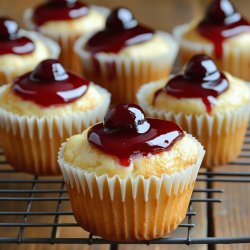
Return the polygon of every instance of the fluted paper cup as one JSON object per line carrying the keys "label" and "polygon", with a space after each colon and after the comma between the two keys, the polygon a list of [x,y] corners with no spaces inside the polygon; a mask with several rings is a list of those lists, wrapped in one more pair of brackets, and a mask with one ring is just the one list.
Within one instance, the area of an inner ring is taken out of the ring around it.
{"label": "fluted paper cup", "polygon": [[233,111],[229,111],[224,113],[218,113],[214,115],[211,115],[207,113],[198,115],[196,114],[185,114],[181,112],[177,113],[170,111],[166,112],[166,111],[159,110],[152,105],[149,101],[149,95],[153,93],[161,87],[162,83],[160,82],[152,82],[141,87],[137,94],[137,99],[139,104],[148,116],[175,122],[186,131],[194,136],[199,140],[206,150],[206,154],[202,166],[204,167],[211,168],[217,166],[223,165],[236,159],[241,151],[249,120],[250,112],[250,105],[247,104]]}
{"label": "fluted paper cup", "polygon": [[144,59],[134,56],[121,55],[117,54],[100,52],[95,54],[84,50],[84,46],[90,37],[82,37],[77,40],[75,44],[75,51],[80,57],[83,69],[83,73],[86,78],[98,83],[112,93],[112,100],[114,103],[129,102],[135,102],[135,95],[140,86],[144,83],[155,80],[163,79],[167,77],[171,71],[178,49],[178,44],[169,34],[158,31],[157,34],[169,44],[171,48],[168,53],[160,53],[157,55],[152,56],[152,58]]}
{"label": "fluted paper cup", "polygon": [[64,161],[63,156],[65,142],[62,146],[59,152],[58,161],[66,183],[74,215],[76,220],[84,229],[93,234],[109,240],[121,242],[139,240],[148,240],[164,236],[174,230],[182,221],[185,217],[201,162],[205,152],[199,142],[193,138],[196,142],[199,149],[199,158],[196,163],[179,172],[174,173],[170,175],[163,173],[160,177],[152,176],[147,179],[142,176],[132,177],[132,175],[122,180],[117,174],[111,178],[106,175],[97,176],[94,172],[89,172],[77,167],[75,167]]}
{"label": "fluted paper cup", "polygon": [[70,136],[81,132],[85,129],[94,124],[103,120],[103,118],[109,106],[111,97],[109,93],[100,87],[93,85],[103,98],[102,102],[92,109],[84,112],[75,112],[69,115],[39,118],[35,116],[21,116],[7,111],[0,107],[0,137],[2,141],[1,143],[6,159],[16,170],[38,175],[60,175],[61,173],[57,161],[57,156],[60,145]]}

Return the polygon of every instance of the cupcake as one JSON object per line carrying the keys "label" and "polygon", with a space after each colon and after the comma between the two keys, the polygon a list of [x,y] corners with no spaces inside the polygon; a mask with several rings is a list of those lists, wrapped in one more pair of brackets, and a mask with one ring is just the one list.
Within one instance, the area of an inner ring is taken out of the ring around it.
{"label": "cupcake", "polygon": [[204,167],[211,167],[221,165],[236,159],[241,150],[242,144],[249,120],[250,106],[250,96],[249,89],[243,80],[234,77],[227,73],[220,72],[212,60],[212,59],[204,55],[195,55],[186,65],[183,71],[176,75],[171,76],[168,81],[160,81],[147,84],[142,87],[137,94],[138,102],[144,109],[147,115],[158,118],[170,120],[179,124],[183,129],[192,134],[201,142],[207,152],[203,164]]}
{"label": "cupcake", "polygon": [[107,15],[107,9],[99,7],[88,6],[81,1],[75,0],[47,0],[46,2],[32,9],[27,9],[24,14],[24,22],[27,28],[32,30],[36,30],[43,34],[52,38],[60,44],[61,50],[60,60],[65,66],[67,68],[79,73],[81,68],[78,56],[74,53],[73,46],[76,39],[81,35],[92,33],[103,28],[104,26],[105,18]]}
{"label": "cupcake", "polygon": [[180,40],[181,46],[181,54],[184,62],[186,62],[194,55],[203,53],[211,57],[219,67],[219,68],[247,81],[250,81],[250,25],[248,21],[242,17],[240,13],[238,13],[230,0],[212,0],[207,9],[205,15],[202,19],[196,19],[191,23],[176,27],[173,34]]}
{"label": "cupcake", "polygon": [[75,218],[81,227],[93,234],[109,240],[121,242],[139,240],[148,240],[164,236],[175,229],[185,217],[197,175],[204,153],[203,148],[199,142],[190,135],[186,134],[180,127],[173,122],[150,118],[146,118],[142,109],[134,104],[120,104],[111,108],[104,117],[104,122],[97,124],[77,135],[72,136],[61,146],[58,161],[65,180]]}
{"label": "cupcake", "polygon": [[2,147],[7,160],[16,170],[31,173],[37,175],[58,175],[60,172],[57,162],[57,153],[60,146],[63,141],[70,136],[77,133],[103,119],[103,117],[108,108],[110,101],[110,96],[107,91],[88,81],[72,73],[66,71],[57,60],[49,59],[42,62],[31,72],[25,74],[15,79],[13,83],[0,87],[0,134]]}
{"label": "cupcake", "polygon": [[112,101],[116,103],[120,102],[133,101],[135,98],[135,93],[142,84],[154,80],[158,80],[167,77],[172,68],[173,63],[177,52],[177,44],[169,34],[163,32],[155,31],[138,23],[131,11],[125,8],[117,8],[112,10],[106,21],[105,29],[88,38],[84,37],[79,38],[75,45],[75,51],[80,56],[82,63],[84,76],[88,79],[97,82],[102,86],[109,90],[112,94]]}
{"label": "cupcake", "polygon": [[5,17],[0,17],[0,85],[2,85],[12,81],[16,76],[21,75],[30,71],[40,62],[46,59],[51,57],[56,59],[59,55],[60,51],[59,46],[53,41],[35,32],[28,31],[19,29],[18,23],[12,19]]}

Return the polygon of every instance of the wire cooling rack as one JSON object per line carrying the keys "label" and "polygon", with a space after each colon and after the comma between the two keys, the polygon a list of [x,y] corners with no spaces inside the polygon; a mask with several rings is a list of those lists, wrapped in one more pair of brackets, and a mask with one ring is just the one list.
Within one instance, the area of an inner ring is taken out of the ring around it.
{"label": "wire cooling rack", "polygon": [[[117,249],[115,242],[108,241],[88,234],[81,229],[75,221],[70,207],[69,200],[63,179],[60,177],[48,178],[21,174],[12,169],[5,160],[2,152],[0,149],[0,229],[4,229],[5,235],[0,235],[0,243],[25,243],[48,244],[110,244],[112,249]],[[176,237],[169,236],[164,238],[149,241],[131,242],[135,244],[205,244],[228,243],[250,243],[250,237],[230,237],[226,238],[210,237],[197,238],[192,236],[192,232],[198,227],[193,223],[193,216],[202,216],[193,209],[195,203],[199,202],[208,203],[208,211],[211,204],[223,202],[221,198],[223,190],[212,188],[211,183],[220,182],[239,182],[243,185],[250,183],[250,172],[215,172],[205,171],[199,173],[197,181],[205,183],[205,188],[196,188],[191,199],[185,222],[181,224],[177,230],[180,236]],[[242,152],[237,162],[230,163],[232,165],[250,165],[250,128],[248,130]],[[71,235],[64,235],[63,229],[73,230]],[[209,216],[209,210],[207,215]]]}
{"label": "wire cooling rack", "polygon": [[[118,247],[117,243],[103,239],[87,233],[82,230],[76,222],[73,216],[64,182],[61,177],[47,178],[21,174],[12,169],[5,160],[2,150],[0,148],[0,231],[4,228],[5,235],[0,235],[0,243],[53,244],[110,244],[110,249],[116,250]],[[207,204],[206,218],[211,217],[212,204],[222,202],[223,190],[213,188],[214,184],[219,182],[240,183],[244,185],[250,185],[250,172],[223,172],[223,167],[220,172],[204,171],[200,171],[197,179],[197,183],[202,183],[204,188],[195,188],[189,206],[184,222],[179,227],[176,234],[162,238],[148,241],[132,242],[124,243],[128,244],[184,244],[188,245],[193,244],[211,244],[250,243],[250,237],[234,237],[230,236],[226,237],[199,237],[192,236],[192,232],[199,230],[197,225],[201,220],[202,215],[195,211],[195,203],[203,203]],[[228,165],[246,166],[250,166],[250,126],[246,135],[242,152],[237,161]],[[180,67],[181,63],[178,56],[173,72],[177,72]],[[196,221],[196,226],[193,220],[194,217],[199,217]],[[208,236],[210,226],[208,224]]]}

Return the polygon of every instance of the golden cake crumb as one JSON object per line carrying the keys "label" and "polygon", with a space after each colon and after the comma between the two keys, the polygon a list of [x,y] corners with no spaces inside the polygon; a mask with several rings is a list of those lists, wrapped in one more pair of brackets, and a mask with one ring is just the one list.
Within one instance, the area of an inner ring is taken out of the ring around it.
{"label": "golden cake crumb", "polygon": [[[250,102],[250,93],[249,89],[243,80],[234,77],[227,73],[224,73],[228,79],[229,83],[229,88],[223,93],[215,99],[215,103],[213,104],[211,113],[208,114],[213,115],[218,113],[223,113],[234,110],[241,107],[246,104]],[[161,92],[156,98],[154,107],[159,110],[167,111],[171,111],[177,113],[181,112],[185,114],[202,114],[207,112],[206,107],[201,98],[181,98],[179,99],[173,96],[169,95],[165,92]],[[159,81],[152,89],[151,93],[146,97],[146,99],[149,105],[152,105],[155,92],[166,84],[167,81]]]}
{"label": "golden cake crumb", "polygon": [[43,117],[44,116],[48,117],[51,116],[60,116],[69,115],[75,112],[82,112],[87,111],[93,109],[97,105],[102,102],[102,96],[98,92],[94,84],[90,84],[89,88],[85,94],[74,102],[65,104],[52,106],[47,108],[42,107],[34,102],[24,100],[19,96],[13,92],[11,83],[1,88],[0,97],[0,107],[6,110],[15,114],[29,116]]}
{"label": "golden cake crumb", "polygon": [[59,34],[63,33],[68,34],[77,34],[79,35],[84,33],[93,32],[93,29],[101,29],[104,27],[105,19],[105,15],[92,8],[91,7],[87,15],[85,16],[70,20],[64,21],[49,21],[44,24],[39,28],[42,33],[44,33],[48,32],[54,34]]}
{"label": "golden cake crumb", "polygon": [[188,135],[186,135],[173,146],[171,150],[159,153],[154,155],[142,156],[132,160],[129,167],[125,167],[120,164],[118,158],[104,153],[88,142],[87,135],[88,130],[85,130],[83,133],[70,137],[66,143],[63,157],[65,161],[75,167],[78,167],[90,172],[93,171],[98,176],[106,174],[110,177],[118,174],[121,178],[125,178],[129,176],[134,177],[141,175],[147,178],[153,175],[158,177],[163,174],[172,174],[185,169],[196,163],[200,154],[198,144],[198,142]]}

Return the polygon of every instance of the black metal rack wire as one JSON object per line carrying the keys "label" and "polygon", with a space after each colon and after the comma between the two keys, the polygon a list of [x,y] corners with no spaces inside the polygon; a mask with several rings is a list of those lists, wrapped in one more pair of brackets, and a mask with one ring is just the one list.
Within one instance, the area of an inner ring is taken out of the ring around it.
{"label": "black metal rack wire", "polygon": [[[0,236],[0,243],[25,243],[48,244],[111,244],[111,249],[116,249],[117,246],[115,242],[109,241],[90,235],[63,237],[58,235],[58,230],[65,228],[79,228],[73,217],[63,179],[61,177],[47,178],[28,175],[24,178],[20,178],[20,174],[11,168],[5,160],[2,151],[0,152],[0,227],[4,227],[6,231],[6,235]],[[250,172],[223,172],[223,167],[221,172],[212,172],[208,171],[200,172],[197,181],[206,183],[208,188],[203,188],[195,189],[189,207],[186,217],[186,222],[181,224],[177,230],[182,230],[181,237],[167,237],[150,241],[130,242],[134,244],[206,244],[229,243],[250,243],[250,237],[226,237],[228,238],[209,237],[197,238],[192,236],[192,231],[196,229],[193,220],[193,216],[199,216],[193,208],[193,204],[197,202],[204,202],[209,204],[222,202],[222,199],[217,197],[223,190],[211,188],[208,183],[221,182],[239,182],[243,185],[250,183]],[[246,137],[242,153],[237,161],[230,164],[232,165],[246,165],[250,166],[250,129],[249,127]],[[206,194],[204,199],[197,195],[200,193]],[[18,207],[11,205],[14,202],[18,202]],[[70,217],[67,219],[61,219],[66,217]]]}

